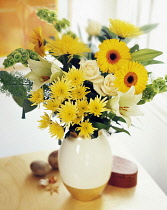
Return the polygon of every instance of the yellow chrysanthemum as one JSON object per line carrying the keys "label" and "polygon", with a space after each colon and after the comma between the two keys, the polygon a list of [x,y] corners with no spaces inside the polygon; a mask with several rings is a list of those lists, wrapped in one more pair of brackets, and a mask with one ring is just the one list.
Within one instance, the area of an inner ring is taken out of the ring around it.
{"label": "yellow chrysanthemum", "polygon": [[84,53],[89,52],[90,52],[90,49],[82,42],[77,38],[74,38],[70,36],[72,35],[64,34],[61,39],[57,39],[56,41],[50,41],[48,44],[48,48],[52,55],[53,54],[55,56],[59,56],[67,54],[74,55],[79,55],[83,56]]}
{"label": "yellow chrysanthemum", "polygon": [[45,110],[49,110],[53,112],[57,111],[57,107],[58,109],[60,105],[61,105],[62,101],[57,99],[53,99],[51,100],[45,100],[45,104],[43,106],[47,109]]}
{"label": "yellow chrysanthemum", "polygon": [[128,38],[141,35],[142,34],[144,33],[139,29],[141,28],[136,27],[136,26],[125,21],[122,21],[118,19],[111,19],[109,20],[111,25],[109,26],[109,30],[116,34],[117,35],[121,38]]}
{"label": "yellow chrysanthemum", "polygon": [[58,78],[57,81],[53,82],[51,86],[50,85],[51,93],[51,97],[54,98],[58,98],[60,100],[68,99],[71,95],[71,93],[70,92],[72,87],[71,86],[71,82],[66,80],[63,78],[59,79],[61,78]]}
{"label": "yellow chrysanthemum", "polygon": [[84,86],[78,86],[73,89],[71,95],[72,93],[72,97],[74,100],[78,100],[83,99],[86,95],[87,94],[91,91],[87,91],[86,93],[86,91],[88,88]]}
{"label": "yellow chrysanthemum", "polygon": [[77,106],[72,103],[73,102],[68,101],[66,102],[64,102],[66,103],[62,105],[61,108],[58,109],[59,112],[58,115],[63,123],[65,123],[69,125],[77,116]]}
{"label": "yellow chrysanthemum", "polygon": [[42,34],[42,30],[41,27],[36,27],[33,32],[31,36],[32,42],[35,46],[34,45],[34,49],[40,56],[44,57],[45,53],[44,39]]}
{"label": "yellow chrysanthemum", "polygon": [[32,93],[30,97],[31,98],[27,98],[33,103],[32,106],[34,105],[37,105],[41,103],[42,101],[43,103],[44,97],[43,89],[39,88],[41,89],[39,89],[36,91],[32,91]]}
{"label": "yellow chrysanthemum", "polygon": [[38,121],[40,123],[38,127],[42,129],[44,129],[48,127],[51,122],[49,115],[46,113],[42,116],[41,117],[42,119]]}
{"label": "yellow chrysanthemum", "polygon": [[109,110],[105,108],[107,102],[106,100],[105,102],[106,98],[104,98],[101,100],[102,99],[97,97],[94,99],[91,98],[89,104],[89,113],[94,114],[94,115],[99,117],[102,113],[103,112]]}
{"label": "yellow chrysanthemum", "polygon": [[55,137],[59,139],[59,140],[63,139],[64,135],[64,131],[63,127],[56,122],[52,122],[49,126],[49,131],[51,135],[51,137]]}
{"label": "yellow chrysanthemum", "polygon": [[79,115],[83,115],[85,113],[89,111],[88,107],[88,103],[87,100],[78,100],[77,103],[77,107]]}
{"label": "yellow chrysanthemum", "polygon": [[83,136],[83,137],[87,138],[91,137],[89,136],[92,135],[97,128],[95,128],[91,125],[93,124],[91,123],[87,120],[85,121],[81,123],[80,122],[80,127],[77,127],[76,130],[79,131],[80,131],[79,134],[79,136]]}
{"label": "yellow chrysanthemum", "polygon": [[119,69],[120,69],[122,65],[123,65],[131,59],[130,49],[129,49],[125,43],[116,39],[110,39],[103,41],[99,46],[99,50],[95,55],[96,59],[97,57],[97,62],[102,72],[114,73],[115,72]]}
{"label": "yellow chrysanthemum", "polygon": [[65,76],[66,74],[65,78],[66,80],[71,81],[72,85],[75,86],[80,85],[86,80],[84,71],[77,69],[73,67],[74,68],[71,68],[68,72],[67,74],[65,71]]}
{"label": "yellow chrysanthemum", "polygon": [[135,94],[139,94],[143,92],[143,91],[146,87],[146,86],[148,79],[148,75],[147,71],[144,67],[144,66],[136,62],[133,62],[131,61],[126,64],[118,71],[115,74],[116,79],[115,79],[114,83],[115,87],[117,87],[119,91],[123,92],[127,92],[130,88],[132,86],[136,87],[135,88]]}
{"label": "yellow chrysanthemum", "polygon": [[83,116],[82,116],[78,114],[76,118],[72,121],[72,125],[78,124],[83,121]]}

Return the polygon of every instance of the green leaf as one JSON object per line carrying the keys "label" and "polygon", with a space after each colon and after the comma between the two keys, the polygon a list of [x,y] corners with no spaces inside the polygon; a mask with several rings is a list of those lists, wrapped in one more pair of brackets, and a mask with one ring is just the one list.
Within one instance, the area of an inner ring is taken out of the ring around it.
{"label": "green leaf", "polygon": [[126,130],[125,129],[113,126],[111,126],[112,128],[116,130],[117,133],[122,132],[124,132],[128,134],[129,135],[131,134]]}
{"label": "green leaf", "polygon": [[139,62],[151,60],[158,56],[162,54],[162,53],[161,51],[157,51],[152,49],[141,49],[141,50],[133,52],[131,55],[132,55],[132,59],[133,61],[137,61]]}
{"label": "green leaf", "polygon": [[157,27],[158,25],[156,22],[155,24],[151,24],[145,25],[141,27],[140,28],[141,32],[142,30],[144,34],[145,32],[145,34],[148,33]]}
{"label": "green leaf", "polygon": [[107,125],[103,123],[97,122],[92,122],[91,120],[91,122],[93,126],[93,127],[98,128],[98,130],[102,129],[109,130],[110,126],[111,125]]}
{"label": "green leaf", "polygon": [[33,110],[38,106],[34,105],[36,106],[32,106],[32,103],[26,98],[19,97],[14,95],[12,95],[12,97],[17,104],[21,107],[24,108],[25,113],[29,112]]}
{"label": "green leaf", "polygon": [[113,122],[114,120],[118,125],[119,123],[117,122],[121,122],[126,123],[125,119],[121,117],[116,116],[113,118]]}
{"label": "green leaf", "polygon": [[29,112],[33,110],[38,106],[34,105],[36,106],[32,106],[32,103],[26,98],[19,97],[14,95],[12,95],[12,97],[14,100],[19,106],[23,108],[22,115],[22,119],[25,119],[25,113]]}
{"label": "green leaf", "polygon": [[25,113],[29,112],[33,110],[37,107],[37,105],[33,105],[32,107],[32,101],[31,103],[28,99],[24,99],[23,106]]}
{"label": "green leaf", "polygon": [[117,38],[117,35],[112,32],[105,26],[103,26],[100,33],[100,36],[97,36],[100,42],[101,40],[101,42],[104,41],[106,39],[110,39]]}
{"label": "green leaf", "polygon": [[140,45],[136,44],[130,49],[130,53],[132,53],[136,51],[139,51],[139,46]]}
{"label": "green leaf", "polygon": [[160,93],[166,92],[167,90],[167,85],[166,85],[160,89],[159,92]]}
{"label": "green leaf", "polygon": [[114,113],[110,112],[106,114],[108,115],[107,116],[112,120],[116,115]]}
{"label": "green leaf", "polygon": [[142,105],[146,103],[146,101],[141,99],[137,104],[138,105]]}
{"label": "green leaf", "polygon": [[151,60],[147,61],[141,62],[140,63],[145,66],[155,64],[164,64],[164,62],[156,60]]}
{"label": "green leaf", "polygon": [[12,96],[12,97],[17,104],[21,107],[23,107],[24,98],[13,95]]}

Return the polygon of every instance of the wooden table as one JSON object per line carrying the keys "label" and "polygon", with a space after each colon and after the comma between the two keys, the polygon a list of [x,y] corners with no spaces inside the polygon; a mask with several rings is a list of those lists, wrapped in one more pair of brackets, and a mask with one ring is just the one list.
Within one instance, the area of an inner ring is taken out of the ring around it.
{"label": "wooden table", "polygon": [[88,202],[84,202],[78,201],[72,198],[62,183],[58,173],[58,171],[51,171],[51,173],[58,176],[59,194],[53,193],[51,196],[50,192],[46,191],[43,187],[39,186],[39,177],[33,176],[29,167],[30,163],[35,160],[43,160],[47,161],[48,155],[51,151],[40,152],[20,155],[0,159],[0,210],[69,210],[167,210],[167,198],[166,196],[139,163],[136,163],[139,169],[138,176],[138,183],[136,187],[125,189],[111,186],[107,186],[102,196],[97,199],[93,201]]}

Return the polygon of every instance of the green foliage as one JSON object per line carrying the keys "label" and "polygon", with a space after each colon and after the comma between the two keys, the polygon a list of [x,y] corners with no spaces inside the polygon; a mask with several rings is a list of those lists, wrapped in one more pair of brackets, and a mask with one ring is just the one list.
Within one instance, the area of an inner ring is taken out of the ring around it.
{"label": "green foliage", "polygon": [[117,133],[123,132],[128,134],[129,135],[131,134],[126,130],[124,128],[120,128],[115,126],[111,126],[116,132]]}
{"label": "green foliage", "polygon": [[14,95],[18,97],[22,97],[25,98],[27,97],[27,93],[30,91],[32,84],[28,79],[24,78],[22,74],[18,72],[13,72],[9,73],[5,71],[0,71],[0,82],[1,86],[0,87],[0,91],[3,93]]}
{"label": "green foliage", "polygon": [[11,67],[12,66],[16,64],[17,63],[21,63],[25,66],[27,67],[28,65],[28,59],[39,60],[38,58],[38,54],[37,53],[33,51],[28,49],[18,48],[15,50],[7,56],[8,57],[4,60],[3,64],[5,68]]}
{"label": "green foliage", "polygon": [[102,42],[107,39],[112,39],[117,38],[117,35],[112,32],[105,26],[103,26],[100,33],[100,34],[101,35],[96,37],[98,38],[100,42]]}
{"label": "green foliage", "polygon": [[64,29],[65,29],[70,26],[70,24],[69,20],[68,20],[64,18],[63,17],[60,21],[57,16],[56,11],[54,11],[47,9],[38,9],[36,15],[42,20],[47,22],[48,23],[53,25],[58,32],[60,32]]}
{"label": "green foliage", "polygon": [[57,16],[56,12],[52,11],[48,9],[38,9],[36,13],[37,16],[42,20],[52,24],[57,20]]}
{"label": "green foliage", "polygon": [[155,24],[151,24],[145,25],[141,27],[140,28],[141,32],[142,30],[144,34],[145,32],[145,34],[148,33],[157,27],[158,25],[156,22]]}
{"label": "green foliage", "polygon": [[136,51],[139,51],[139,46],[140,45],[136,44],[130,49],[130,53],[132,53]]}
{"label": "green foliage", "polygon": [[163,64],[164,62],[156,60],[147,60],[149,61],[138,62],[140,63],[144,66],[155,64]]}
{"label": "green foliage", "polygon": [[135,61],[142,62],[149,61],[162,54],[162,52],[160,51],[155,50],[151,49],[140,49],[142,50],[135,51],[131,54],[132,56],[132,60]]}
{"label": "green foliage", "polygon": [[54,24],[55,29],[59,32],[60,32],[64,29],[65,29],[70,26],[70,22],[66,19],[64,18],[61,20],[57,20],[56,24]]}
{"label": "green foliage", "polygon": [[166,78],[167,76],[165,76],[165,78],[160,77],[152,81],[152,84],[148,84],[142,94],[142,98],[140,102],[138,104],[140,105],[150,101],[153,100],[154,96],[160,93],[166,92],[167,90],[167,82]]}
{"label": "green foliage", "polygon": [[74,32],[70,31],[68,31],[65,33],[64,34],[70,35],[73,39],[77,38],[77,36]]}
{"label": "green foliage", "polygon": [[33,110],[37,106],[30,106],[33,104],[27,99],[29,96],[29,94],[32,88],[32,82],[29,80],[23,77],[23,75],[19,72],[13,72],[9,73],[5,71],[0,71],[0,92],[3,93],[4,93],[9,96],[10,95],[12,96],[14,100],[19,106],[23,108],[23,114],[22,118],[25,118],[25,113],[26,113]]}

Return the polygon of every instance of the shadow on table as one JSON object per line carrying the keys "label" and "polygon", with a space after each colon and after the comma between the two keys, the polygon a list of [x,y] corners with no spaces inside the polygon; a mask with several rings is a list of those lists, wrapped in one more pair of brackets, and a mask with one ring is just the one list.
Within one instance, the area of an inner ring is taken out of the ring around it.
{"label": "shadow on table", "polygon": [[66,210],[103,210],[103,199],[104,198],[100,197],[92,201],[86,202],[79,201],[75,199],[71,196],[69,196],[64,202],[62,206],[61,205],[61,209]]}

